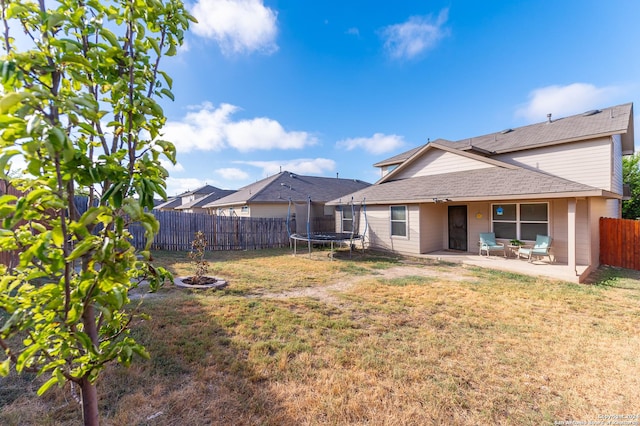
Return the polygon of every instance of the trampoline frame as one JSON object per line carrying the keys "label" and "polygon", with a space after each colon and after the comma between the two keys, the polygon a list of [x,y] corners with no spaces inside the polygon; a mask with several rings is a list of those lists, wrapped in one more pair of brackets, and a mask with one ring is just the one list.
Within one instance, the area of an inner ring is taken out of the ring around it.
{"label": "trampoline frame", "polygon": [[[365,201],[362,202],[363,212],[365,223],[365,231],[361,234],[356,234],[354,229],[350,232],[322,232],[314,234],[310,232],[311,208],[311,197],[307,198],[307,221],[306,226],[307,234],[290,233],[289,237],[293,244],[293,254],[297,256],[297,241],[307,241],[309,257],[312,252],[312,244],[323,244],[330,243],[331,250],[330,257],[333,261],[335,243],[341,244],[349,243],[349,249],[350,257],[355,246],[354,242],[359,240],[362,246],[363,254],[365,250],[365,236],[368,226]],[[290,197],[287,219],[287,229],[289,233],[290,231],[291,204],[295,204]],[[351,202],[347,205],[350,205],[352,210],[352,218],[355,217],[355,207],[352,196]]]}

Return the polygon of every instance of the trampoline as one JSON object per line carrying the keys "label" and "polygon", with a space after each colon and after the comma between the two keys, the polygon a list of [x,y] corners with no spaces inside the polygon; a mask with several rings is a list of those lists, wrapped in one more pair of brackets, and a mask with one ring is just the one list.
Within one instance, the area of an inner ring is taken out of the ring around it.
{"label": "trampoline", "polygon": [[[293,254],[297,255],[297,247],[298,241],[303,241],[307,243],[309,256],[311,255],[313,244],[329,244],[331,250],[330,257],[333,261],[335,247],[336,248],[348,243],[350,257],[354,249],[356,242],[360,242],[363,253],[365,249],[365,235],[368,227],[366,213],[366,205],[363,200],[362,207],[362,211],[365,223],[363,233],[357,233],[359,226],[360,220],[360,206],[356,207],[352,200],[348,205],[338,207],[343,210],[349,208],[351,212],[352,224],[350,231],[345,232],[344,227],[344,220],[341,220],[341,232],[313,232],[311,229],[311,198],[308,196],[307,205],[307,212],[306,233],[290,233],[289,236],[292,244]],[[287,220],[287,229],[290,230],[291,208],[295,203],[289,198],[289,206]]]}

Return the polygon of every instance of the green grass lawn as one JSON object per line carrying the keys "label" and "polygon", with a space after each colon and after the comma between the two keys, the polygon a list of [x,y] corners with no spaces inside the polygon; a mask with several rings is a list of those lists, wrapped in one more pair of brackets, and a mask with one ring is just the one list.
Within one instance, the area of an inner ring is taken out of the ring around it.
{"label": "green grass lawn", "polygon": [[[248,425],[353,424],[391,425],[424,424],[551,424],[561,420],[596,421],[603,415],[640,414],[640,312],[639,308],[640,284],[636,271],[602,268],[589,284],[579,285],[481,269],[373,254],[338,254],[332,262],[323,251],[293,257],[288,250],[207,253],[213,275],[229,280],[229,287],[221,291],[190,291],[169,285],[144,299],[140,308],[153,318],[133,325],[133,335],[147,346],[153,358],[136,362],[128,369],[113,364],[98,381],[103,425],[169,425],[244,424]],[[38,378],[13,376],[0,383],[0,424],[78,424],[80,411],[67,389],[56,389],[39,400],[35,395]],[[191,274],[186,253],[155,253],[156,260],[180,276]]]}

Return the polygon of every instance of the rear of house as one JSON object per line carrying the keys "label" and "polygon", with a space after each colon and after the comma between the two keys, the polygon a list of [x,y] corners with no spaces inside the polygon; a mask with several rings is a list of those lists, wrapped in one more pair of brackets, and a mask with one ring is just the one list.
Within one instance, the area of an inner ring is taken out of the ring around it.
{"label": "rear of house", "polygon": [[494,232],[499,241],[507,243],[514,238],[533,244],[537,234],[553,237],[553,254],[557,263],[565,264],[581,281],[599,262],[599,217],[620,217],[622,193],[622,155],[633,154],[633,112],[632,103],[618,106],[455,142],[439,140],[397,155],[377,164],[383,176],[375,185],[353,194],[355,201],[367,203],[368,241],[371,247],[411,254],[420,254],[444,250],[477,253],[480,232]]}

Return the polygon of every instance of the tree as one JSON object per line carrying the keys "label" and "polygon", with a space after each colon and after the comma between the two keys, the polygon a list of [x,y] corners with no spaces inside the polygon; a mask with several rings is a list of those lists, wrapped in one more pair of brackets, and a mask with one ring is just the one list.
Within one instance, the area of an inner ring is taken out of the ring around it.
{"label": "tree", "polygon": [[640,218],[640,153],[635,153],[634,155],[623,157],[623,182],[630,187],[631,196],[630,200],[623,201],[622,206],[622,217],[629,219],[636,219]]}
{"label": "tree", "polygon": [[[156,194],[166,199],[164,179],[168,176],[160,161],[167,158],[175,163],[175,147],[160,137],[165,118],[156,98],[173,98],[171,77],[159,69],[160,58],[174,55],[192,18],[179,0],[0,0],[4,54],[0,59],[0,173],[13,185],[27,194],[23,197],[0,196],[0,250],[19,250],[19,264],[12,268],[0,264],[0,308],[7,318],[0,330],[0,344],[6,356],[0,358],[0,373],[33,371],[48,378],[37,393],[70,381],[81,387],[85,425],[97,424],[99,419],[95,381],[106,364],[115,360],[128,366],[135,354],[148,357],[145,349],[130,336],[128,327],[134,314],[127,311],[128,293],[145,276],[155,290],[168,273],[151,265],[149,248],[159,224],[149,212]],[[130,243],[128,227],[133,221],[145,226],[147,246],[137,251]],[[21,155],[26,165],[20,177],[6,175],[13,157]],[[11,30],[16,27],[31,40],[28,48],[18,52]],[[88,196],[88,207],[82,215],[73,200],[78,193]]]}

